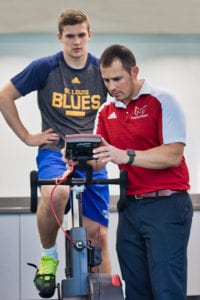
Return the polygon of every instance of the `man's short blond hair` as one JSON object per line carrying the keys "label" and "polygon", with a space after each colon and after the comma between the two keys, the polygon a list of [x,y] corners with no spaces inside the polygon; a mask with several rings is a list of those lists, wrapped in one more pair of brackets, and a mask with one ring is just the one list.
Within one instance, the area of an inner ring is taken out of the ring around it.
{"label": "man's short blond hair", "polygon": [[80,10],[74,9],[68,9],[64,11],[63,11],[58,18],[58,31],[61,35],[62,34],[64,26],[71,25],[73,25],[85,23],[87,24],[87,28],[89,32],[90,28],[90,25],[89,20],[86,14]]}

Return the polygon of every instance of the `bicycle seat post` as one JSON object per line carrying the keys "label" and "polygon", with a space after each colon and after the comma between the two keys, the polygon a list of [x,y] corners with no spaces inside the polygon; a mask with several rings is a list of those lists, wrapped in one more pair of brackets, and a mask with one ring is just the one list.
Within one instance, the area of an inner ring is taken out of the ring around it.
{"label": "bicycle seat post", "polygon": [[82,227],[82,194],[85,188],[85,185],[81,184],[83,185],[74,185],[73,190],[73,195],[72,212],[72,223],[73,227],[78,226]]}

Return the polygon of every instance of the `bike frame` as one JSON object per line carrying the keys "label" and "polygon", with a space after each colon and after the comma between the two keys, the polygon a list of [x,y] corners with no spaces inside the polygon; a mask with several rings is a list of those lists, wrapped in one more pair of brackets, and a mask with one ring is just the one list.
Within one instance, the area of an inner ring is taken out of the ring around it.
{"label": "bike frame", "polygon": [[[66,278],[61,281],[61,292],[60,287],[58,283],[58,299],[79,299],[102,300],[107,300],[111,299],[120,300],[124,299],[123,294],[121,281],[118,275],[95,273],[90,273],[88,263],[88,253],[90,247],[88,246],[87,233],[86,229],[82,225],[82,210],[81,212],[82,204],[82,192],[85,186],[89,184],[116,184],[120,186],[120,198],[121,202],[124,202],[126,197],[126,189],[127,175],[126,171],[120,171],[120,178],[108,179],[92,179],[92,167],[85,162],[81,161],[78,165],[75,166],[75,170],[78,168],[86,171],[86,178],[77,178],[73,177],[74,172],[63,182],[60,184],[65,185],[69,185],[73,190],[73,204],[76,198],[79,202],[79,227],[73,227],[69,230],[67,232],[73,242],[72,244],[66,237],[66,243],[65,247],[66,251]],[[37,207],[37,191],[39,185],[55,185],[57,180],[42,180],[38,178],[37,171],[31,171],[30,175],[31,191],[31,211],[36,213]]]}

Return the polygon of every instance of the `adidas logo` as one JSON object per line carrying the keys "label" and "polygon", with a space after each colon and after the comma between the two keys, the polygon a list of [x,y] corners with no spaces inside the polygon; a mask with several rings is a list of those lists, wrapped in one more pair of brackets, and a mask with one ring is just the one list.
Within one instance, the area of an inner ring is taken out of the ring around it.
{"label": "adidas logo", "polygon": [[108,117],[108,119],[116,119],[117,117],[116,113],[115,112],[111,113]]}
{"label": "adidas logo", "polygon": [[74,77],[71,82],[76,84],[80,84],[79,78],[78,77]]}

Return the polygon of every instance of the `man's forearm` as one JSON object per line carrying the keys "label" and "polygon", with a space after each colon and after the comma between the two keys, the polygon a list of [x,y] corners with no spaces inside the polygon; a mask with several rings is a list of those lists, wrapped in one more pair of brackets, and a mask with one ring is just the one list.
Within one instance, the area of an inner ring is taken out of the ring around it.
{"label": "man's forearm", "polygon": [[24,142],[25,142],[26,137],[29,133],[27,129],[25,128],[20,119],[19,116],[16,106],[13,100],[9,100],[5,99],[7,100],[5,101],[0,100],[0,110],[5,120],[9,126],[18,137]]}

